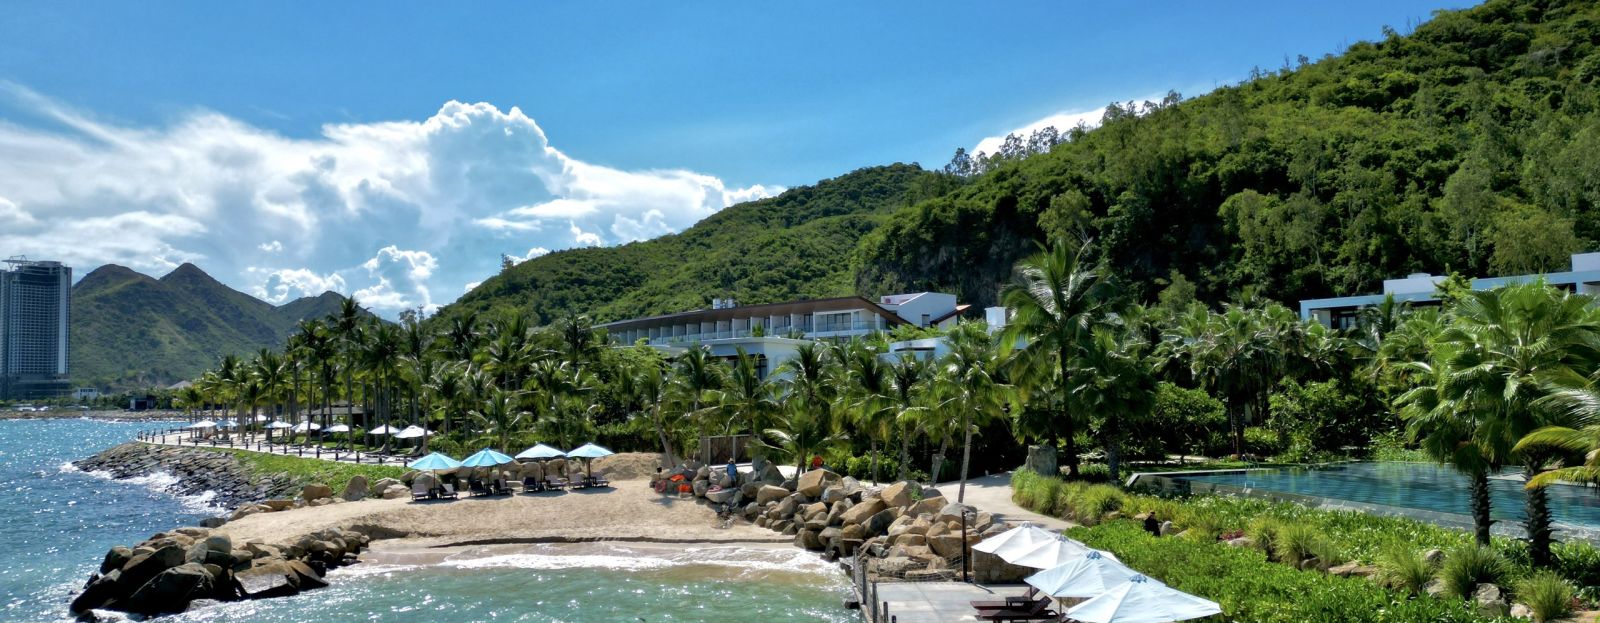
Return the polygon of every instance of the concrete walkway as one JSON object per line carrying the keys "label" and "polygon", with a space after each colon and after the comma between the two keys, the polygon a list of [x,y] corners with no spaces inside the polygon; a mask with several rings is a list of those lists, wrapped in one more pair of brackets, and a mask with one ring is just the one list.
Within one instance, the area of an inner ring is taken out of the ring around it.
{"label": "concrete walkway", "polygon": [[[968,478],[965,495],[965,503],[975,507],[982,512],[990,512],[998,521],[1013,522],[1026,521],[1050,530],[1061,530],[1079,525],[1073,522],[1040,514],[1024,509],[1012,501],[1012,490],[1010,484],[1011,472],[1007,472],[976,478]],[[959,482],[948,482],[937,485],[938,490],[951,500],[956,499],[959,489]]]}

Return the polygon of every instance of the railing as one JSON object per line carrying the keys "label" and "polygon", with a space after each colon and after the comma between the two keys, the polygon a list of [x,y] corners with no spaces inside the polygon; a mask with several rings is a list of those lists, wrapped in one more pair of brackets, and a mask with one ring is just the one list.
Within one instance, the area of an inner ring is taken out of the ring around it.
{"label": "railing", "polygon": [[[845,335],[861,335],[889,329],[883,322],[842,322],[811,325],[807,323],[763,329],[761,337],[785,337],[796,332],[807,338],[834,337]],[[651,338],[645,338],[648,344],[657,346],[687,344],[716,340],[757,337],[756,332],[752,329],[738,329],[736,330],[701,332]]]}
{"label": "railing", "polygon": [[[407,457],[393,456],[386,454],[336,448],[328,449],[319,444],[308,447],[305,443],[293,444],[289,442],[267,442],[259,436],[251,438],[237,438],[233,435],[214,435],[204,438],[194,436],[195,429],[184,427],[174,427],[160,430],[140,432],[137,436],[138,441],[157,444],[198,447],[203,446],[236,449],[274,454],[298,456],[349,462],[386,465],[390,460],[402,465],[407,462]],[[175,441],[167,438],[174,435],[178,436]]]}

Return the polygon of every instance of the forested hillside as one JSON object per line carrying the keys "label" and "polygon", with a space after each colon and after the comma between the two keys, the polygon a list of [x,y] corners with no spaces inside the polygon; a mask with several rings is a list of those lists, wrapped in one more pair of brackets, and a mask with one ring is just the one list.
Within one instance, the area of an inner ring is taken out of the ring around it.
{"label": "forested hillside", "polygon": [[72,380],[79,385],[115,389],[159,387],[194,377],[227,354],[244,355],[262,348],[280,348],[301,320],[324,317],[337,311],[343,297],[333,292],[299,299],[278,307],[225,286],[191,264],[185,264],[158,280],[117,265],[106,265],[88,273],[74,288],[69,332]]}
{"label": "forested hillside", "polygon": [[792,189],[775,197],[731,206],[678,234],[616,247],[572,249],[532,259],[503,271],[439,312],[437,318],[501,308],[514,308],[533,314],[535,324],[545,324],[568,313],[584,313],[601,321],[705,307],[712,297],[732,297],[743,303],[773,302],[797,298],[835,296],[853,293],[854,286],[848,258],[861,237],[879,225],[894,209],[908,207],[916,198],[937,196],[955,181],[911,165],[898,164],[859,170],[811,186]]}
{"label": "forested hillside", "polygon": [[1010,154],[981,163],[960,189],[902,211],[864,240],[857,256],[857,288],[865,293],[928,289],[954,290],[971,302],[990,304],[1013,262],[1050,234],[1092,236],[1130,289],[1148,301],[1180,275],[1179,297],[1193,285],[1203,300],[1280,299],[1374,291],[1382,278],[1414,272],[1510,273],[1567,268],[1567,253],[1591,248],[1600,234],[1600,92],[1600,8],[1593,2],[1519,2],[1496,0],[1466,11],[1440,13],[1406,37],[1388,30],[1381,41],[1357,43],[1342,55],[1262,72],[1245,83],[1196,98],[1108,109],[1103,125],[1028,158]]}

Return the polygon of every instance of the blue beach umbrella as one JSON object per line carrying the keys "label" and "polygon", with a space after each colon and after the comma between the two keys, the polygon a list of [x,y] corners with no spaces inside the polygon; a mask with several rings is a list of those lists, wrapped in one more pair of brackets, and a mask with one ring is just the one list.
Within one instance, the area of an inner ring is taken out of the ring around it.
{"label": "blue beach umbrella", "polygon": [[492,467],[503,464],[513,462],[515,459],[502,453],[486,448],[461,461],[461,466],[474,468],[483,467]]}
{"label": "blue beach umbrella", "polygon": [[452,458],[438,452],[433,452],[408,464],[407,467],[413,469],[434,471],[454,469],[461,467],[462,463]]}
{"label": "blue beach umbrella", "polygon": [[567,453],[568,457],[584,459],[586,469],[586,475],[592,478],[591,460],[611,455],[612,451],[592,443],[588,443]]}

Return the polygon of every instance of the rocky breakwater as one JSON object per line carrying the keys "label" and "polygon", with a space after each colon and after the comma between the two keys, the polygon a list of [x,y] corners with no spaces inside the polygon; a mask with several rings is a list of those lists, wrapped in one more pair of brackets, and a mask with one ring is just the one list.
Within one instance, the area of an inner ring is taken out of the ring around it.
{"label": "rocky breakwater", "polygon": [[[84,621],[101,620],[103,611],[117,611],[149,616],[182,612],[204,601],[232,601],[287,596],[328,585],[323,576],[329,568],[356,563],[358,555],[373,539],[365,532],[332,528],[279,543],[252,541],[239,543],[206,527],[186,527],[158,534],[132,547],[115,547],[108,551],[99,569],[86,584],[84,590],[70,603],[70,611]],[[307,485],[302,498],[291,502],[290,506],[312,504],[331,499],[325,485]]]}
{"label": "rocky breakwater", "polygon": [[117,480],[160,473],[172,474],[176,481],[166,488],[173,494],[190,496],[214,492],[213,505],[229,509],[271,498],[292,496],[299,487],[285,475],[253,474],[230,453],[207,449],[161,446],[137,442],[130,442],[115,446],[85,459],[73,463],[79,470],[105,472]]}
{"label": "rocky breakwater", "polygon": [[[712,504],[720,504],[757,525],[794,537],[794,545],[841,560],[859,556],[870,579],[948,580],[958,578],[967,547],[1011,527],[972,507],[945,499],[938,490],[903,481],[880,487],[866,487],[854,479],[823,469],[807,471],[795,478],[784,478],[776,467],[758,459],[751,470],[731,477],[725,470],[690,462],[662,475],[656,489],[669,494],[691,495]],[[972,572],[980,581],[1012,581],[1018,571],[993,557],[973,557]]]}

